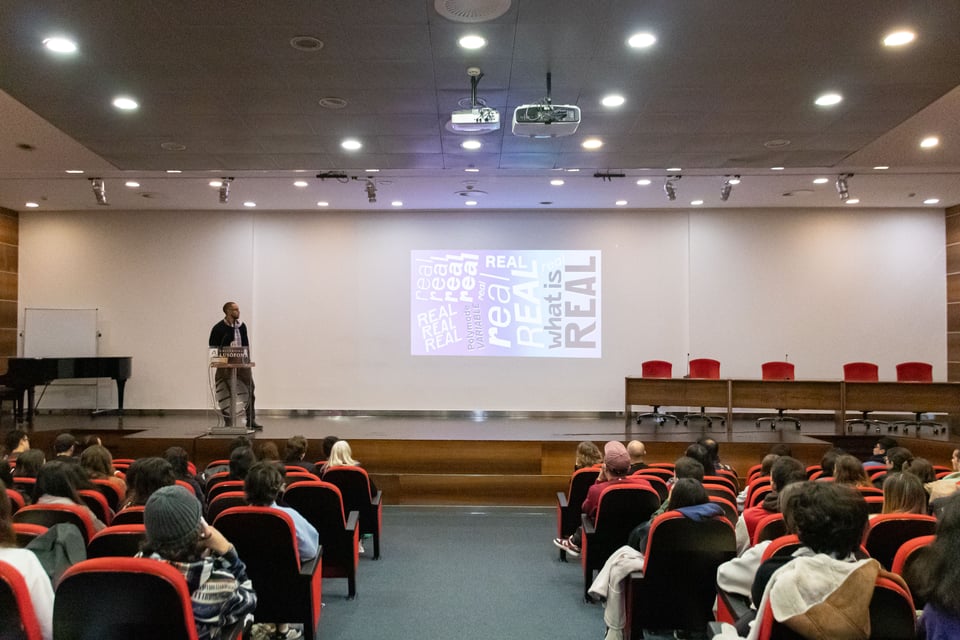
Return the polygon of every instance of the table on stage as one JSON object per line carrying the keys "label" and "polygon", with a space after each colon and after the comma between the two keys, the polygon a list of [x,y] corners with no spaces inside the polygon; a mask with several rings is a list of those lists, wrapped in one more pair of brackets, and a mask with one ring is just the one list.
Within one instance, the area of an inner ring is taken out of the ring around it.
{"label": "table on stage", "polygon": [[633,406],[715,407],[725,410],[728,430],[732,429],[733,409],[775,409],[833,411],[838,434],[842,434],[847,411],[946,412],[951,432],[956,432],[960,426],[960,383],[950,382],[917,383],[913,382],[845,382],[841,380],[780,380],[734,379],[648,378],[627,376],[625,380],[625,424],[629,431],[633,417]]}

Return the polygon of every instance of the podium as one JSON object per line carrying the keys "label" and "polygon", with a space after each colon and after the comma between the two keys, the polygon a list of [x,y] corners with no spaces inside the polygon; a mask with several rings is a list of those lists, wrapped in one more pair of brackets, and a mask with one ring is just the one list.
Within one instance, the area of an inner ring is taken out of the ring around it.
{"label": "podium", "polygon": [[243,426],[239,424],[237,410],[237,395],[238,371],[242,369],[249,370],[256,366],[254,362],[229,362],[238,358],[229,358],[226,362],[218,361],[210,362],[210,367],[218,371],[223,370],[229,370],[230,374],[228,384],[230,392],[230,404],[229,408],[230,426],[218,425],[210,430],[209,435],[247,435],[254,432],[251,425]]}

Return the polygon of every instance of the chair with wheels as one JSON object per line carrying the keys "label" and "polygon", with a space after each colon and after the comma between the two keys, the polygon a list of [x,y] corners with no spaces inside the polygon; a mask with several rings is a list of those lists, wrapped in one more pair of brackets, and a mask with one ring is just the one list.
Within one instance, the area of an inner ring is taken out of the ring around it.
{"label": "chair with wheels", "polygon": [[35,611],[27,584],[20,572],[10,564],[0,561],[0,638],[15,640],[42,640],[40,624]]}
{"label": "chair with wheels", "polygon": [[[661,360],[649,360],[641,363],[641,378],[663,378],[668,379],[672,377],[672,363]],[[637,415],[635,423],[640,424],[644,418],[652,418],[656,426],[660,426],[669,420],[673,420],[675,424],[679,424],[680,420],[677,416],[659,412],[660,405],[653,405],[653,411]]]}
{"label": "chair with wheels", "polygon": [[[879,368],[875,363],[865,362],[850,362],[843,365],[843,378],[844,382],[879,382]],[[888,424],[884,421],[869,418],[871,409],[861,409],[861,417],[852,419],[845,420],[848,432],[852,430],[854,425],[863,424],[869,432],[870,427],[874,427],[879,431],[880,427]]]}
{"label": "chair with wheels", "polygon": [[[557,531],[559,539],[564,539],[572,535],[580,525],[581,519],[581,507],[589,489],[595,483],[600,471],[599,465],[586,467],[574,471],[570,478],[567,493],[557,491]],[[566,561],[566,552],[561,549],[558,554],[561,561]]]}
{"label": "chair with wheels", "polygon": [[[930,363],[922,362],[904,362],[896,365],[896,376],[898,382],[923,383],[931,383],[933,379],[933,368]],[[902,433],[907,434],[909,428],[913,427],[918,435],[921,428],[925,426],[932,428],[935,435],[939,434],[943,425],[937,422],[922,419],[923,410],[914,407],[914,419],[910,420],[893,422],[893,430],[897,432],[900,427],[904,428]]]}
{"label": "chair with wheels", "polygon": [[[688,377],[694,379],[720,379],[720,361],[708,358],[697,358],[689,361],[688,366],[689,370]],[[707,415],[705,406],[701,406],[699,413],[693,413],[684,415],[683,420],[684,425],[688,425],[690,420],[701,420],[705,422],[707,427],[710,428],[714,420],[720,420],[721,426],[725,425],[726,418],[718,415]]]}
{"label": "chair with wheels", "polygon": [[335,485],[340,490],[344,505],[345,512],[358,511],[361,537],[365,535],[372,535],[374,544],[373,560],[377,560],[380,556],[380,542],[382,526],[382,491],[378,489],[374,495],[366,470],[357,466],[338,466],[326,469],[321,480]]}
{"label": "chair with wheels", "polygon": [[[763,380],[795,380],[795,367],[793,363],[782,361],[770,361],[761,364],[761,374]],[[800,420],[793,416],[789,416],[785,415],[785,408],[776,408],[777,415],[773,416],[765,416],[761,417],[756,420],[756,427],[759,428],[763,422],[769,422],[771,430],[775,430],[778,423],[783,422],[789,422],[793,424],[798,431],[801,427]]]}

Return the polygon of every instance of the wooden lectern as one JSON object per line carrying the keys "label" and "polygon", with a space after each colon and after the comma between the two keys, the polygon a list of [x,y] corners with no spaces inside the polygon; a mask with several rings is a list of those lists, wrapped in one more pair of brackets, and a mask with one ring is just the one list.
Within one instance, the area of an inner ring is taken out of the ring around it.
{"label": "wooden lectern", "polygon": [[219,370],[230,370],[229,386],[230,390],[230,405],[229,410],[230,422],[230,426],[217,426],[211,429],[209,435],[247,435],[253,432],[252,425],[242,426],[238,423],[237,406],[237,389],[238,377],[237,373],[239,369],[250,369],[256,366],[254,362],[242,362],[238,363],[229,361],[235,358],[230,358],[226,362],[220,361],[214,361],[209,364],[211,368]]}

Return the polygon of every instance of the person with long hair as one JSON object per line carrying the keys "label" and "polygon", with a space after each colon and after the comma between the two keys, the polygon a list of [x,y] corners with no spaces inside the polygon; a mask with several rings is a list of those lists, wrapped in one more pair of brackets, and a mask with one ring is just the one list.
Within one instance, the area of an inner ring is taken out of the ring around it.
{"label": "person with long hair", "polygon": [[106,447],[98,444],[94,444],[84,449],[80,456],[80,465],[86,472],[89,478],[106,480],[116,487],[120,495],[126,495],[127,486],[125,480],[118,475],[112,464],[112,455]]}
{"label": "person with long hair", "polygon": [[151,494],[162,487],[175,484],[176,480],[172,466],[170,462],[160,457],[146,457],[135,460],[128,468],[126,473],[127,491],[126,498],[122,507],[145,505]]}
{"label": "person with long hair", "polygon": [[916,589],[918,593],[927,603],[919,620],[919,637],[929,640],[941,640],[960,637],[960,542],[960,493],[948,498],[937,526],[935,540],[916,561],[914,575],[923,577]]}
{"label": "person with long hair", "polygon": [[82,484],[85,479],[85,474],[76,462],[68,462],[61,460],[52,460],[43,465],[37,477],[33,492],[33,503],[38,505],[49,504],[57,504],[76,505],[82,507],[89,515],[93,523],[95,530],[99,531],[106,526],[89,508],[79,495],[78,490],[86,487]]}
{"label": "person with long hair", "polygon": [[891,473],[886,476],[883,485],[884,496],[882,514],[894,513],[927,514],[927,494],[919,478],[909,473]]}
{"label": "person with long hair", "polygon": [[578,444],[576,452],[574,470],[598,465],[602,463],[602,454],[598,446],[593,441],[583,441]]}
{"label": "person with long hair", "polygon": [[39,623],[43,640],[51,640],[53,636],[52,625],[54,594],[50,580],[35,554],[27,549],[17,548],[15,534],[12,527],[12,509],[9,498],[6,493],[6,486],[0,481],[0,560],[10,565],[20,573],[26,584],[33,607]]}
{"label": "person with long hair", "polygon": [[837,457],[834,462],[833,474],[834,482],[839,485],[845,485],[855,487],[872,487],[870,480],[861,462],[855,457],[849,454],[845,454]]}

